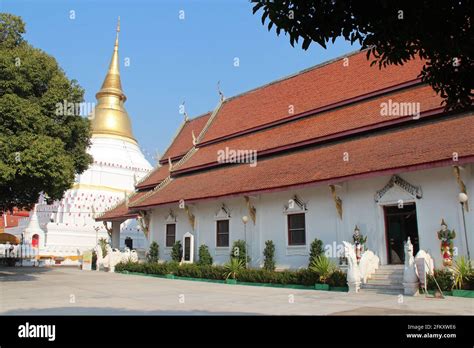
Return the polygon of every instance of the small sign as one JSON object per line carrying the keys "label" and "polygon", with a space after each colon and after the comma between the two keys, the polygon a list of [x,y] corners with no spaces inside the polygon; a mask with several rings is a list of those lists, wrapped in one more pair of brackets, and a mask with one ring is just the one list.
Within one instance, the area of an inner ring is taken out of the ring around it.
{"label": "small sign", "polygon": [[90,250],[86,250],[88,251],[84,251],[82,257],[82,270],[92,271],[92,251]]}

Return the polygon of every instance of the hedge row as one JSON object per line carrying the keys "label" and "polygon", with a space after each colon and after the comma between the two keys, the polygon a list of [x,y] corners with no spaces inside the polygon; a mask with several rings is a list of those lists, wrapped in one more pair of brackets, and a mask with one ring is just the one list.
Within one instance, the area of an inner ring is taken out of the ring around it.
{"label": "hedge row", "polygon": [[[156,263],[130,263],[120,263],[115,268],[117,272],[126,271],[148,274],[163,275],[172,274],[182,277],[197,278],[217,280],[224,280],[225,268],[222,266],[218,266],[191,264],[186,264],[180,265],[176,262]],[[287,285],[289,284],[311,286],[320,282],[318,273],[305,269],[294,271],[287,270],[279,272],[262,269],[243,269],[238,272],[237,279],[242,282],[263,283],[280,284]],[[327,284],[334,287],[343,287],[347,285],[345,273],[338,271],[334,271],[327,280]]]}

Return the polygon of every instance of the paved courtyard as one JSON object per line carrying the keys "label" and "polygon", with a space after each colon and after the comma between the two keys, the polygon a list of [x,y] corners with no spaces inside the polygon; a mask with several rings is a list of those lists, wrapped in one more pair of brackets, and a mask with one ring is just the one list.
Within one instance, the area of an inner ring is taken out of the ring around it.
{"label": "paved courtyard", "polygon": [[166,279],[91,271],[81,271],[75,268],[0,268],[0,315],[99,315],[103,314],[132,315],[334,315],[430,315],[434,314],[453,315],[474,315],[474,299],[447,297],[443,299],[427,298],[423,296],[399,298],[395,295],[373,294],[354,294],[331,292],[233,285]]}

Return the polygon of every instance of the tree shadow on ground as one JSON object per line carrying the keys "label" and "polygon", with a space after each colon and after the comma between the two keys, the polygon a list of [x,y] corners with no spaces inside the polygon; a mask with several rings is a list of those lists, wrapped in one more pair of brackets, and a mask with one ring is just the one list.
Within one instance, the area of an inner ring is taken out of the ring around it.
{"label": "tree shadow on ground", "polygon": [[213,316],[236,316],[259,315],[263,315],[258,313],[243,312],[218,312],[199,310],[149,310],[151,311],[133,310],[109,307],[78,307],[72,306],[70,307],[58,307],[43,309],[16,309],[0,313],[2,315],[27,316],[61,315],[73,316],[94,315],[98,316],[105,315],[130,316],[184,316],[204,316],[208,315]]}
{"label": "tree shadow on ground", "polygon": [[0,266],[0,282],[25,281],[32,281],[38,279],[37,275],[47,272],[51,271],[51,268],[47,267],[17,267],[19,266],[14,267]]}

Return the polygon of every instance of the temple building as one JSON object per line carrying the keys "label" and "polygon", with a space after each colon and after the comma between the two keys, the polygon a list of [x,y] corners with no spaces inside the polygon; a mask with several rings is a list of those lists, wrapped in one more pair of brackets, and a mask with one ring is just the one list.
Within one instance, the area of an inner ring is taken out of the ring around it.
{"label": "temple building", "polygon": [[[63,255],[61,256],[75,255],[96,245],[99,238],[108,238],[112,231],[110,225],[95,221],[95,217],[118,204],[129,194],[134,191],[134,185],[151,171],[152,167],[143,155],[133,134],[130,118],[124,106],[126,99],[121,83],[119,64],[119,34],[120,28],[118,24],[112,58],[102,86],[96,95],[97,101],[94,112],[90,117],[92,132],[91,145],[87,152],[93,156],[93,162],[85,172],[77,176],[73,187],[65,193],[64,198],[51,205],[46,204],[42,198],[36,206],[31,221],[25,221],[16,228],[16,234],[23,233],[25,238],[42,246],[39,254]],[[121,231],[121,240],[114,239],[114,247],[123,247],[126,239],[133,248],[146,249],[149,245],[136,219],[130,219],[119,227]],[[25,228],[28,224],[33,231],[39,227],[44,231],[44,240],[36,240],[43,237],[26,233]]]}
{"label": "temple building", "polygon": [[[415,59],[402,66],[371,67],[364,51],[344,56],[231,98],[222,98],[212,112],[184,122],[156,168],[135,186],[135,191],[114,208],[99,216],[96,220],[112,222],[117,232],[112,238],[119,239],[119,226],[131,216],[139,215],[149,240],[159,243],[162,259],[169,260],[172,245],[181,240],[187,253],[194,251],[193,259],[198,260],[197,249],[204,244],[208,246],[215,263],[220,264],[228,262],[234,240],[245,240],[252,267],[262,267],[265,242],[271,239],[275,245],[275,258],[278,269],[307,267],[311,241],[321,239],[328,256],[338,259],[343,241],[352,242],[354,234],[366,237],[365,246],[378,256],[382,265],[399,264],[404,261],[404,243],[410,237],[416,253],[420,248],[430,253],[438,267],[445,262],[444,258],[465,255],[474,250],[474,215],[469,207],[469,195],[474,192],[474,111],[446,111],[439,96],[418,77],[424,62]],[[452,250],[441,250],[440,229],[456,230]],[[447,226],[440,226],[443,218]]]}

